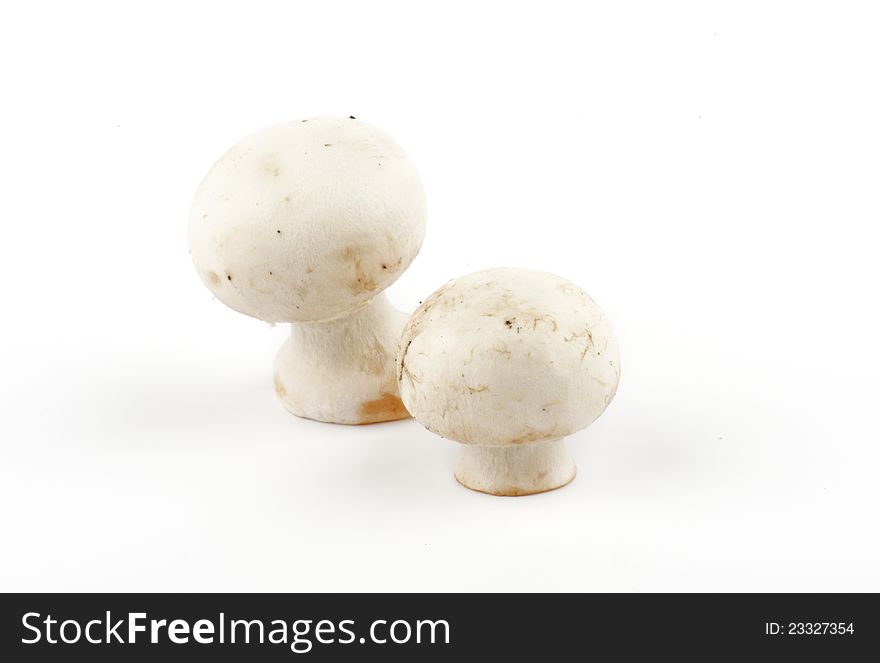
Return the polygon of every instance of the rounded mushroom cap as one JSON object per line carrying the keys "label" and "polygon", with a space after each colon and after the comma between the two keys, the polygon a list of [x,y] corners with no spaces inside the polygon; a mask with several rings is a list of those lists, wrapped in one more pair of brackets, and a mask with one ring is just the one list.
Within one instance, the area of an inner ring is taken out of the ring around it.
{"label": "rounded mushroom cap", "polygon": [[386,134],[356,119],[315,118],[272,126],[242,140],[215,163],[199,187],[190,212],[188,233],[191,256],[205,285],[226,305],[240,312],[270,322],[326,321],[352,311],[392,284],[407,267],[421,248],[425,227],[425,196],[417,171],[402,149]]}
{"label": "rounded mushroom cap", "polygon": [[411,317],[402,335],[397,363],[401,400],[412,415],[430,431],[462,443],[493,446],[556,440],[584,428],[598,417],[614,397],[620,374],[618,348],[608,320],[600,308],[581,288],[562,278],[548,273],[523,269],[501,268],[474,273],[450,282],[432,294]]}

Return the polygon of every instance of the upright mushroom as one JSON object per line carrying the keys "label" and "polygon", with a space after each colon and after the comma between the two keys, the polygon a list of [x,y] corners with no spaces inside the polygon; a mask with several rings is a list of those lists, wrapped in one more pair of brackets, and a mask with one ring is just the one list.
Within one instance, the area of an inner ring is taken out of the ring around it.
{"label": "upright mushroom", "polygon": [[562,438],[590,425],[605,409],[616,393],[620,373],[618,348],[606,316],[588,294],[569,281],[549,273],[522,269],[500,268],[469,274],[438,289],[416,310],[403,331],[397,363],[400,394],[406,407],[428,430],[465,445],[454,477],[468,488],[496,495],[526,495],[559,488],[574,479],[576,468]]}
{"label": "upright mushroom", "polygon": [[274,372],[275,389],[284,406],[295,415],[326,422],[363,424],[408,417],[398,397],[394,367],[397,340],[407,317],[391,307],[383,291],[399,277],[420,250],[425,230],[425,201],[422,185],[414,165],[391,137],[366,123],[350,118],[321,117],[275,125],[243,139],[215,163],[197,190],[189,217],[188,236],[192,259],[206,287],[231,309],[267,322],[291,322],[291,335],[277,354]]}

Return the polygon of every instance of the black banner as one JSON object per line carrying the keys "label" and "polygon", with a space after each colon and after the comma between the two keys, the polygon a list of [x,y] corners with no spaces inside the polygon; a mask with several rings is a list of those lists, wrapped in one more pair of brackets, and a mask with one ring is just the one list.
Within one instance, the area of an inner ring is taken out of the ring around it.
{"label": "black banner", "polygon": [[745,595],[459,594],[135,594],[15,594],[0,596],[0,661],[88,660],[93,661],[302,660],[325,661],[376,659],[387,661],[469,660],[461,657],[487,656],[489,660],[545,660],[552,656],[578,659],[601,655],[620,661],[651,652],[666,659],[707,661],[732,655],[798,656],[800,660],[865,660],[878,654],[880,606],[876,595],[802,594]]}

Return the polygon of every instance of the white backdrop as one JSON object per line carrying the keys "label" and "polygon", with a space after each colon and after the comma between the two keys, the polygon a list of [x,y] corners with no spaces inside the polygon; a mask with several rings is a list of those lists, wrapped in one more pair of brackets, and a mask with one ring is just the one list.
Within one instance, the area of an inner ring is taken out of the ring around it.
{"label": "white backdrop", "polygon": [[[739,2],[715,9],[704,3],[253,2],[237,3],[27,3],[1,12],[0,55],[3,71],[0,134],[0,278],[3,296],[0,397],[0,590],[426,591],[431,590],[880,590],[878,517],[878,240],[880,161],[879,14],[874,3]],[[550,270],[581,284],[606,310],[619,335],[624,373],[616,400],[598,423],[568,440],[580,469],[576,481],[562,490],[526,498],[496,498],[465,490],[451,476],[458,448],[409,421],[363,427],[330,426],[284,413],[272,392],[271,360],[288,332],[229,311],[202,286],[188,258],[185,228],[191,195],[212,162],[242,136],[274,122],[319,114],[354,115],[392,133],[411,155],[426,182],[429,230],[420,256],[387,294],[408,311],[449,278],[491,266],[516,265]]]}

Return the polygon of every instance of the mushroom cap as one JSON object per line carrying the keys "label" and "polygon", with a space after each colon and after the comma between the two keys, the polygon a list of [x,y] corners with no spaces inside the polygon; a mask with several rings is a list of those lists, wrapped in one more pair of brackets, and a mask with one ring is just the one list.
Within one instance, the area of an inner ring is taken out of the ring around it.
{"label": "mushroom cap", "polygon": [[216,162],[198,188],[189,215],[188,237],[192,258],[203,281],[218,299],[236,311],[270,322],[322,321],[338,317],[358,308],[395,281],[419,252],[425,231],[425,203],[423,187],[414,165],[393,139],[376,128],[355,119],[322,117],[271,126],[242,140]]}
{"label": "mushroom cap", "polygon": [[557,275],[526,269],[500,268],[477,272],[452,281],[434,292],[413,314],[402,334],[397,362],[401,398],[408,411],[430,431],[459,442],[493,447],[556,440],[586,427],[603,412],[616,393],[620,373],[618,347],[606,316],[584,290]]}

